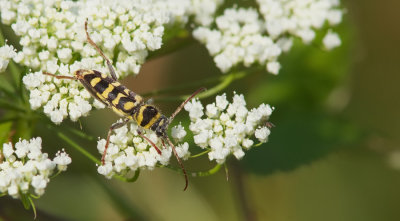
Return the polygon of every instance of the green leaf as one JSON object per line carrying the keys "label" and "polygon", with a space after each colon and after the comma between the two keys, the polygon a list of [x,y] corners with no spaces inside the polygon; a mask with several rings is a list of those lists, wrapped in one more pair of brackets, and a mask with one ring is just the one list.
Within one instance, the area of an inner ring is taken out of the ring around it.
{"label": "green leaf", "polygon": [[6,122],[4,123],[0,123],[0,145],[1,143],[0,149],[2,149],[2,145],[3,143],[7,143],[9,138],[10,133],[12,126],[12,122]]}
{"label": "green leaf", "polygon": [[1,76],[0,74],[0,91],[4,92],[8,97],[16,97],[15,95],[15,91],[13,87],[10,83],[9,81],[3,73]]}
{"label": "green leaf", "polygon": [[1,99],[0,100],[0,107],[3,109],[9,110],[13,110],[21,112],[25,112],[26,110],[22,107],[19,106],[14,103],[16,102],[11,102],[7,100]]}
{"label": "green leaf", "polygon": [[259,147],[250,150],[243,159],[243,163],[247,170],[261,174],[269,174],[278,171],[289,171],[301,166],[317,160],[331,152],[358,142],[363,138],[363,134],[362,130],[350,122],[339,118],[340,117],[325,115],[320,113],[304,112],[293,112],[282,115],[283,119],[277,119],[275,123],[276,127],[272,128],[271,134],[268,142]]}

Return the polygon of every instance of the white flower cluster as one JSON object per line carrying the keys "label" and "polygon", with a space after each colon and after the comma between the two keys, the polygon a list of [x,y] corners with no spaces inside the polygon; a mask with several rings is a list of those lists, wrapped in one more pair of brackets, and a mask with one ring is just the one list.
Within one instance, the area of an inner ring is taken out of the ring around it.
{"label": "white flower cluster", "polygon": [[262,104],[257,108],[248,110],[243,95],[234,94],[233,102],[229,104],[225,94],[216,97],[216,103],[208,104],[205,108],[198,100],[194,100],[186,104],[185,108],[189,113],[191,123],[189,129],[194,133],[194,142],[202,148],[206,148],[210,150],[208,154],[210,160],[216,160],[217,163],[222,164],[231,153],[238,159],[241,159],[245,154],[243,150],[248,150],[254,145],[253,135],[261,142],[267,142],[270,131],[266,124],[273,110],[269,105]]}
{"label": "white flower cluster", "polygon": [[[110,59],[116,58],[115,66],[121,76],[132,72],[137,74],[149,51],[158,50],[161,46],[164,26],[174,22],[185,22],[186,18],[185,13],[187,4],[180,4],[180,0],[172,1],[107,1],[103,0],[73,1],[50,1],[36,0],[18,1],[0,0],[2,22],[11,26],[17,35],[21,36],[20,43],[23,47],[14,58],[16,62],[38,71],[26,75],[23,80],[24,84],[30,91],[30,102],[33,110],[43,106],[45,114],[49,116],[53,122],[59,123],[68,116],[73,121],[88,114],[92,107],[103,107],[102,103],[95,101],[79,82],[68,80],[58,80],[54,78],[42,76],[41,71],[46,71],[50,73],[71,76],[77,69],[94,69],[104,73],[109,73],[104,65],[104,61],[92,46],[87,43],[84,28],[85,19],[89,17],[89,25],[92,39],[99,45]],[[114,52],[118,53],[114,58]]]}
{"label": "white flower cluster", "polygon": [[[10,0],[0,0],[2,23],[10,25],[16,34],[21,37],[20,43],[23,48],[13,60],[34,70],[41,70],[56,74],[61,64],[68,65],[82,58],[92,57],[94,62],[101,66],[105,63],[98,53],[87,43],[84,28],[84,22],[88,17],[93,40],[99,45],[110,59],[114,59],[114,52],[118,52],[115,57],[117,70],[122,76],[133,72],[137,74],[149,51],[160,49],[164,30],[164,26],[177,21],[186,20],[184,4],[179,4],[179,1],[163,1],[159,0],[147,1],[136,0],[130,1],[126,0],[118,1],[95,0],[79,1],[60,1],[28,0],[24,1]],[[76,71],[71,67],[70,72]]]}
{"label": "white flower cluster", "polygon": [[[93,106],[100,108],[105,107],[102,103],[92,98],[90,94],[78,81],[70,80],[61,80],[47,75],[43,75],[41,71],[39,71],[25,76],[24,75],[23,82],[30,91],[30,97],[29,101],[32,109],[34,110],[43,106],[43,110],[46,115],[50,117],[51,121],[57,124],[61,123],[65,117],[69,116],[71,120],[76,121],[79,117],[88,115],[89,111],[93,108],[89,101],[90,99],[95,100]],[[67,69],[62,65],[59,72],[63,75],[72,75],[68,73]]]}
{"label": "white flower cluster", "polygon": [[20,198],[22,194],[26,194],[30,193],[30,187],[34,190],[35,194],[39,196],[43,194],[48,182],[50,181],[50,176],[54,174],[56,169],[59,171],[65,171],[71,162],[71,159],[64,151],[58,152],[53,160],[49,159],[47,153],[41,153],[41,147],[42,141],[40,137],[33,138],[29,141],[25,140],[21,140],[15,144],[15,149],[11,143],[3,144],[2,152],[3,158],[0,164],[0,194],[7,194],[15,198]]}
{"label": "white flower cluster", "polygon": [[[279,46],[273,42],[271,38],[267,36],[263,36],[264,29],[262,21],[258,17],[258,12],[254,9],[246,9],[241,8],[237,9],[228,9],[224,11],[224,14],[216,19],[217,30],[213,30],[207,27],[200,27],[194,30],[193,36],[200,41],[205,44],[211,55],[214,56],[214,60],[219,69],[223,72],[227,72],[234,66],[240,63],[244,63],[245,66],[249,66],[257,62],[261,64],[270,63],[276,63],[277,57],[281,54],[281,50]],[[277,73],[278,70],[273,70],[272,68],[268,71]]]}
{"label": "white flower cluster", "polygon": [[342,19],[342,11],[338,8],[340,4],[338,0],[256,0],[259,4],[261,13],[264,17],[266,27],[269,35],[274,39],[280,38],[282,35],[287,34],[296,36],[301,38],[305,44],[312,41],[315,36],[315,31],[312,29],[320,29],[327,20],[330,25],[336,25],[340,23]]}
{"label": "white flower cluster", "polygon": [[[259,19],[259,14],[256,9],[230,8],[225,10],[223,14],[215,19],[215,28],[209,24],[195,29],[193,35],[196,39],[205,44],[209,52],[214,58],[215,63],[222,72],[227,72],[236,65],[241,64],[249,66],[255,63],[266,65],[266,70],[273,74],[278,74],[281,65],[276,60],[283,50],[283,52],[289,51],[292,45],[293,37],[300,37],[304,43],[309,43],[315,38],[315,29],[320,29],[327,21],[331,27],[341,22],[343,12],[339,8],[339,0],[257,0],[259,5],[259,9],[263,19]],[[327,35],[323,42],[326,48],[329,50],[340,45],[340,40],[337,34],[330,32]]]}
{"label": "white flower cluster", "polygon": [[195,22],[203,26],[207,26],[211,25],[214,20],[214,16],[218,8],[223,2],[223,0],[190,0],[190,3],[188,8],[189,12],[189,14],[193,14],[195,17]]}
{"label": "white flower cluster", "polygon": [[1,47],[0,48],[0,73],[4,72],[6,69],[9,63],[9,60],[14,58],[16,55],[16,53],[14,47],[11,45],[7,45],[7,44]]}
{"label": "white flower cluster", "polygon": [[[105,159],[105,164],[98,166],[98,172],[110,179],[115,174],[116,174],[126,177],[130,177],[135,170],[140,169],[153,169],[157,164],[166,165],[168,164],[172,153],[172,149],[166,142],[164,147],[161,141],[153,131],[147,130],[143,130],[143,135],[150,139],[161,151],[161,155],[160,156],[152,145],[137,134],[138,127],[136,123],[129,123],[129,124],[113,131],[113,133],[110,137],[110,141]],[[178,156],[185,161],[190,155],[188,142],[186,142],[175,146]],[[172,136],[175,140],[180,141],[183,139],[186,133],[181,125],[172,128]],[[105,138],[98,141],[97,147],[100,154],[103,154],[106,142]]]}

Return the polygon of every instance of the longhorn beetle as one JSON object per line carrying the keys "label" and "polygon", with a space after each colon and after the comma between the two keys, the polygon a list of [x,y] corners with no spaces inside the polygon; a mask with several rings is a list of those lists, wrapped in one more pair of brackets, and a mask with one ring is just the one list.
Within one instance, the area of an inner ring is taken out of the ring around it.
{"label": "longhorn beetle", "polygon": [[[154,105],[146,104],[143,98],[119,83],[116,76],[113,66],[109,60],[98,46],[91,39],[87,29],[88,20],[86,18],[85,25],[85,29],[87,40],[98,52],[106,62],[111,76],[111,78],[106,75],[95,70],[88,70],[80,69],[74,72],[74,76],[60,76],[46,72],[42,72],[46,75],[61,79],[79,80],[89,93],[95,98],[110,108],[119,115],[124,118],[122,122],[117,122],[111,125],[108,132],[105,148],[102,157],[101,161],[103,165],[111,134],[113,130],[121,127],[128,123],[130,120],[134,120],[141,128],[149,129],[155,132],[156,134],[162,141],[163,146],[165,147],[164,140],[170,145],[177,160],[183,172],[185,179],[185,185],[184,190],[186,190],[188,183],[188,179],[186,171],[176,151],[175,147],[167,135],[167,130],[169,125],[174,118],[181,110],[187,102],[200,92],[205,90],[205,88],[200,88],[182,103],[169,118],[163,115]],[[150,143],[161,156],[161,152],[157,146],[138,129],[138,135]]]}

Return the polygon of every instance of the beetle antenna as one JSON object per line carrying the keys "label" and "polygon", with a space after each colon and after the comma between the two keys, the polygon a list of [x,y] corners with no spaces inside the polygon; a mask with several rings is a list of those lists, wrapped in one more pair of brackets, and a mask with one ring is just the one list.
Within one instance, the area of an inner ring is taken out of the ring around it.
{"label": "beetle antenna", "polygon": [[[181,168],[185,178],[185,183],[184,192],[187,189],[188,185],[188,178],[187,173],[180,158],[177,153],[175,147],[171,141],[168,137],[164,138],[166,139],[168,143],[171,147],[176,158]],[[163,141],[163,145],[165,145],[164,143]]]}

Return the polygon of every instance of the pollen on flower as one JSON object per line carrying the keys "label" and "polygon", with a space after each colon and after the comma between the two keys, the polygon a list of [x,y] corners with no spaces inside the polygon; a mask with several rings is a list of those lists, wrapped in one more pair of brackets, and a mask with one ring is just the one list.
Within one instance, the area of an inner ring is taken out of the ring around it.
{"label": "pollen on flower", "polygon": [[[232,154],[238,159],[241,159],[245,154],[244,150],[250,149],[254,144],[254,137],[261,142],[266,142],[271,131],[266,127],[262,127],[268,120],[273,110],[268,104],[261,104],[259,107],[248,110],[246,106],[246,102],[243,95],[239,94],[234,94],[232,103],[227,102],[225,94],[216,97],[216,103],[206,105],[212,107],[218,107],[219,111],[214,114],[209,114],[195,118],[191,118],[191,122],[189,128],[194,134],[194,143],[203,148],[210,148],[211,150],[208,154],[210,160],[214,160],[220,164],[224,163],[227,157]],[[197,111],[197,109],[202,109],[202,104],[198,100],[194,100],[186,104],[185,109],[189,114],[193,111]]]}
{"label": "pollen on flower", "polygon": [[21,198],[21,194],[28,194],[29,190],[32,189],[35,195],[41,196],[44,193],[51,176],[56,173],[55,168],[59,171],[65,171],[67,167],[71,162],[71,160],[63,150],[58,152],[53,160],[49,159],[47,153],[42,153],[42,141],[40,137],[29,140],[19,140],[16,144],[8,143],[3,144],[3,160],[0,164],[0,194],[7,194],[15,198]]}

